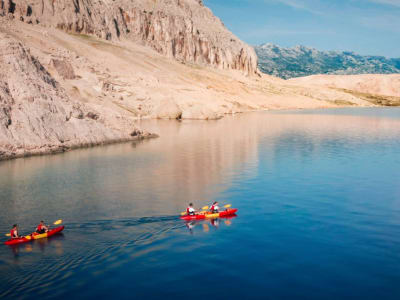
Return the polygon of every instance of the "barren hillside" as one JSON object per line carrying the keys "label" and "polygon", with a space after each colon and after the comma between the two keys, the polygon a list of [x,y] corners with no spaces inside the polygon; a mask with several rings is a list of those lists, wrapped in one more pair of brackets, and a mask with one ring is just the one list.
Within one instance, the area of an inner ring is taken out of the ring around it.
{"label": "barren hillside", "polygon": [[318,75],[296,78],[288,81],[292,83],[304,86],[319,88],[323,87],[345,92],[378,105],[396,106],[400,105],[400,74],[382,75],[384,74],[365,74],[363,75]]}

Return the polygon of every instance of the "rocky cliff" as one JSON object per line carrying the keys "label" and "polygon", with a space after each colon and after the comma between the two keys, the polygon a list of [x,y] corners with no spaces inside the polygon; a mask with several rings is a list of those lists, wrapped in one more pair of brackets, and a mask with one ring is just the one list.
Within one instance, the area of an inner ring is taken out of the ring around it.
{"label": "rocky cliff", "polygon": [[241,41],[225,28],[221,21],[199,0],[101,0],[59,0],[0,0],[0,15],[12,17],[30,24],[38,24],[55,27],[69,32],[92,35],[109,40],[117,40],[126,39],[141,43],[152,48],[162,54],[182,61],[213,66],[222,69],[229,69],[240,70],[248,74],[253,74],[257,72],[257,57],[253,49]]}
{"label": "rocky cliff", "polygon": [[146,135],[137,129],[132,122],[121,117],[117,127],[107,125],[109,119],[113,118],[112,114],[104,115],[83,104],[71,99],[60,85],[47,71],[40,62],[31,55],[29,50],[16,40],[5,34],[0,32],[0,159],[23,156],[27,155],[62,152],[72,148],[126,140],[133,140]]}

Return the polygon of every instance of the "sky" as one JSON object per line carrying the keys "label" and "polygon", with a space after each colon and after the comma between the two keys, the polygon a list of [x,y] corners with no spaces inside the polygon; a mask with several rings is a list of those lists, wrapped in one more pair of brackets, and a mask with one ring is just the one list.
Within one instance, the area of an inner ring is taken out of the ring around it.
{"label": "sky", "polygon": [[365,55],[377,55],[400,58],[400,0],[253,0],[203,0],[204,4],[210,8],[216,16],[220,18],[227,28],[242,40],[252,45],[257,45],[270,42],[285,47],[291,47],[297,45],[302,45],[314,47],[320,50],[333,50],[352,51]]}

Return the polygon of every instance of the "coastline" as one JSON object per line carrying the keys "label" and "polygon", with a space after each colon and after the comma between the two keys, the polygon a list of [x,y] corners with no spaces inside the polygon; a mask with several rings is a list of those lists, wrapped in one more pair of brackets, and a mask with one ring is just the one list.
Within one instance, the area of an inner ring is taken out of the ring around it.
{"label": "coastline", "polygon": [[0,162],[11,160],[36,156],[40,156],[62,154],[71,151],[79,149],[91,148],[108,145],[115,144],[133,142],[141,141],[143,140],[156,138],[160,137],[156,134],[152,133],[145,133],[134,137],[105,140],[99,142],[79,143],[71,143],[63,145],[44,146],[37,149],[32,150],[22,149],[18,149],[18,151],[8,154],[0,153]]}
{"label": "coastline", "polygon": [[[61,145],[45,146],[33,150],[25,149],[18,149],[18,151],[7,154],[0,154],[0,162],[22,158],[50,155],[61,154],[75,150],[89,148],[99,147],[114,144],[120,144],[157,138],[160,136],[155,133],[151,133],[144,131],[143,133],[137,136],[126,138],[121,138],[105,140],[98,142],[74,143],[70,143]],[[161,120],[174,122],[189,121],[218,121],[227,116],[233,116],[239,114],[247,114],[263,112],[292,112],[308,110],[311,111],[341,109],[357,109],[380,108],[385,108],[389,109],[394,107],[370,105],[372,106],[365,106],[361,107],[353,106],[322,107],[310,108],[288,108],[264,109],[241,112],[237,112],[232,114],[226,114],[222,117],[218,119],[205,120],[193,119],[173,120],[175,119],[144,118],[140,120],[144,120],[142,121],[155,120]]]}

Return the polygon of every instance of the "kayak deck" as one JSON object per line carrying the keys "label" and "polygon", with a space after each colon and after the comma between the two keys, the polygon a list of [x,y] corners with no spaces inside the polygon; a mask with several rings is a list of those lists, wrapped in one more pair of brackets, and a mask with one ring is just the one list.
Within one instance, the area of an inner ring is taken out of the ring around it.
{"label": "kayak deck", "polygon": [[230,216],[235,214],[236,213],[238,209],[227,209],[227,210],[216,213],[207,212],[202,214],[193,215],[189,215],[181,216],[180,218],[184,220],[199,220],[217,218],[221,218]]}
{"label": "kayak deck", "polygon": [[39,234],[35,232],[30,235],[25,236],[20,238],[14,239],[10,239],[3,244],[10,245],[14,245],[29,242],[33,240],[50,237],[60,232],[64,229],[64,226],[59,226],[47,232],[48,233]]}

